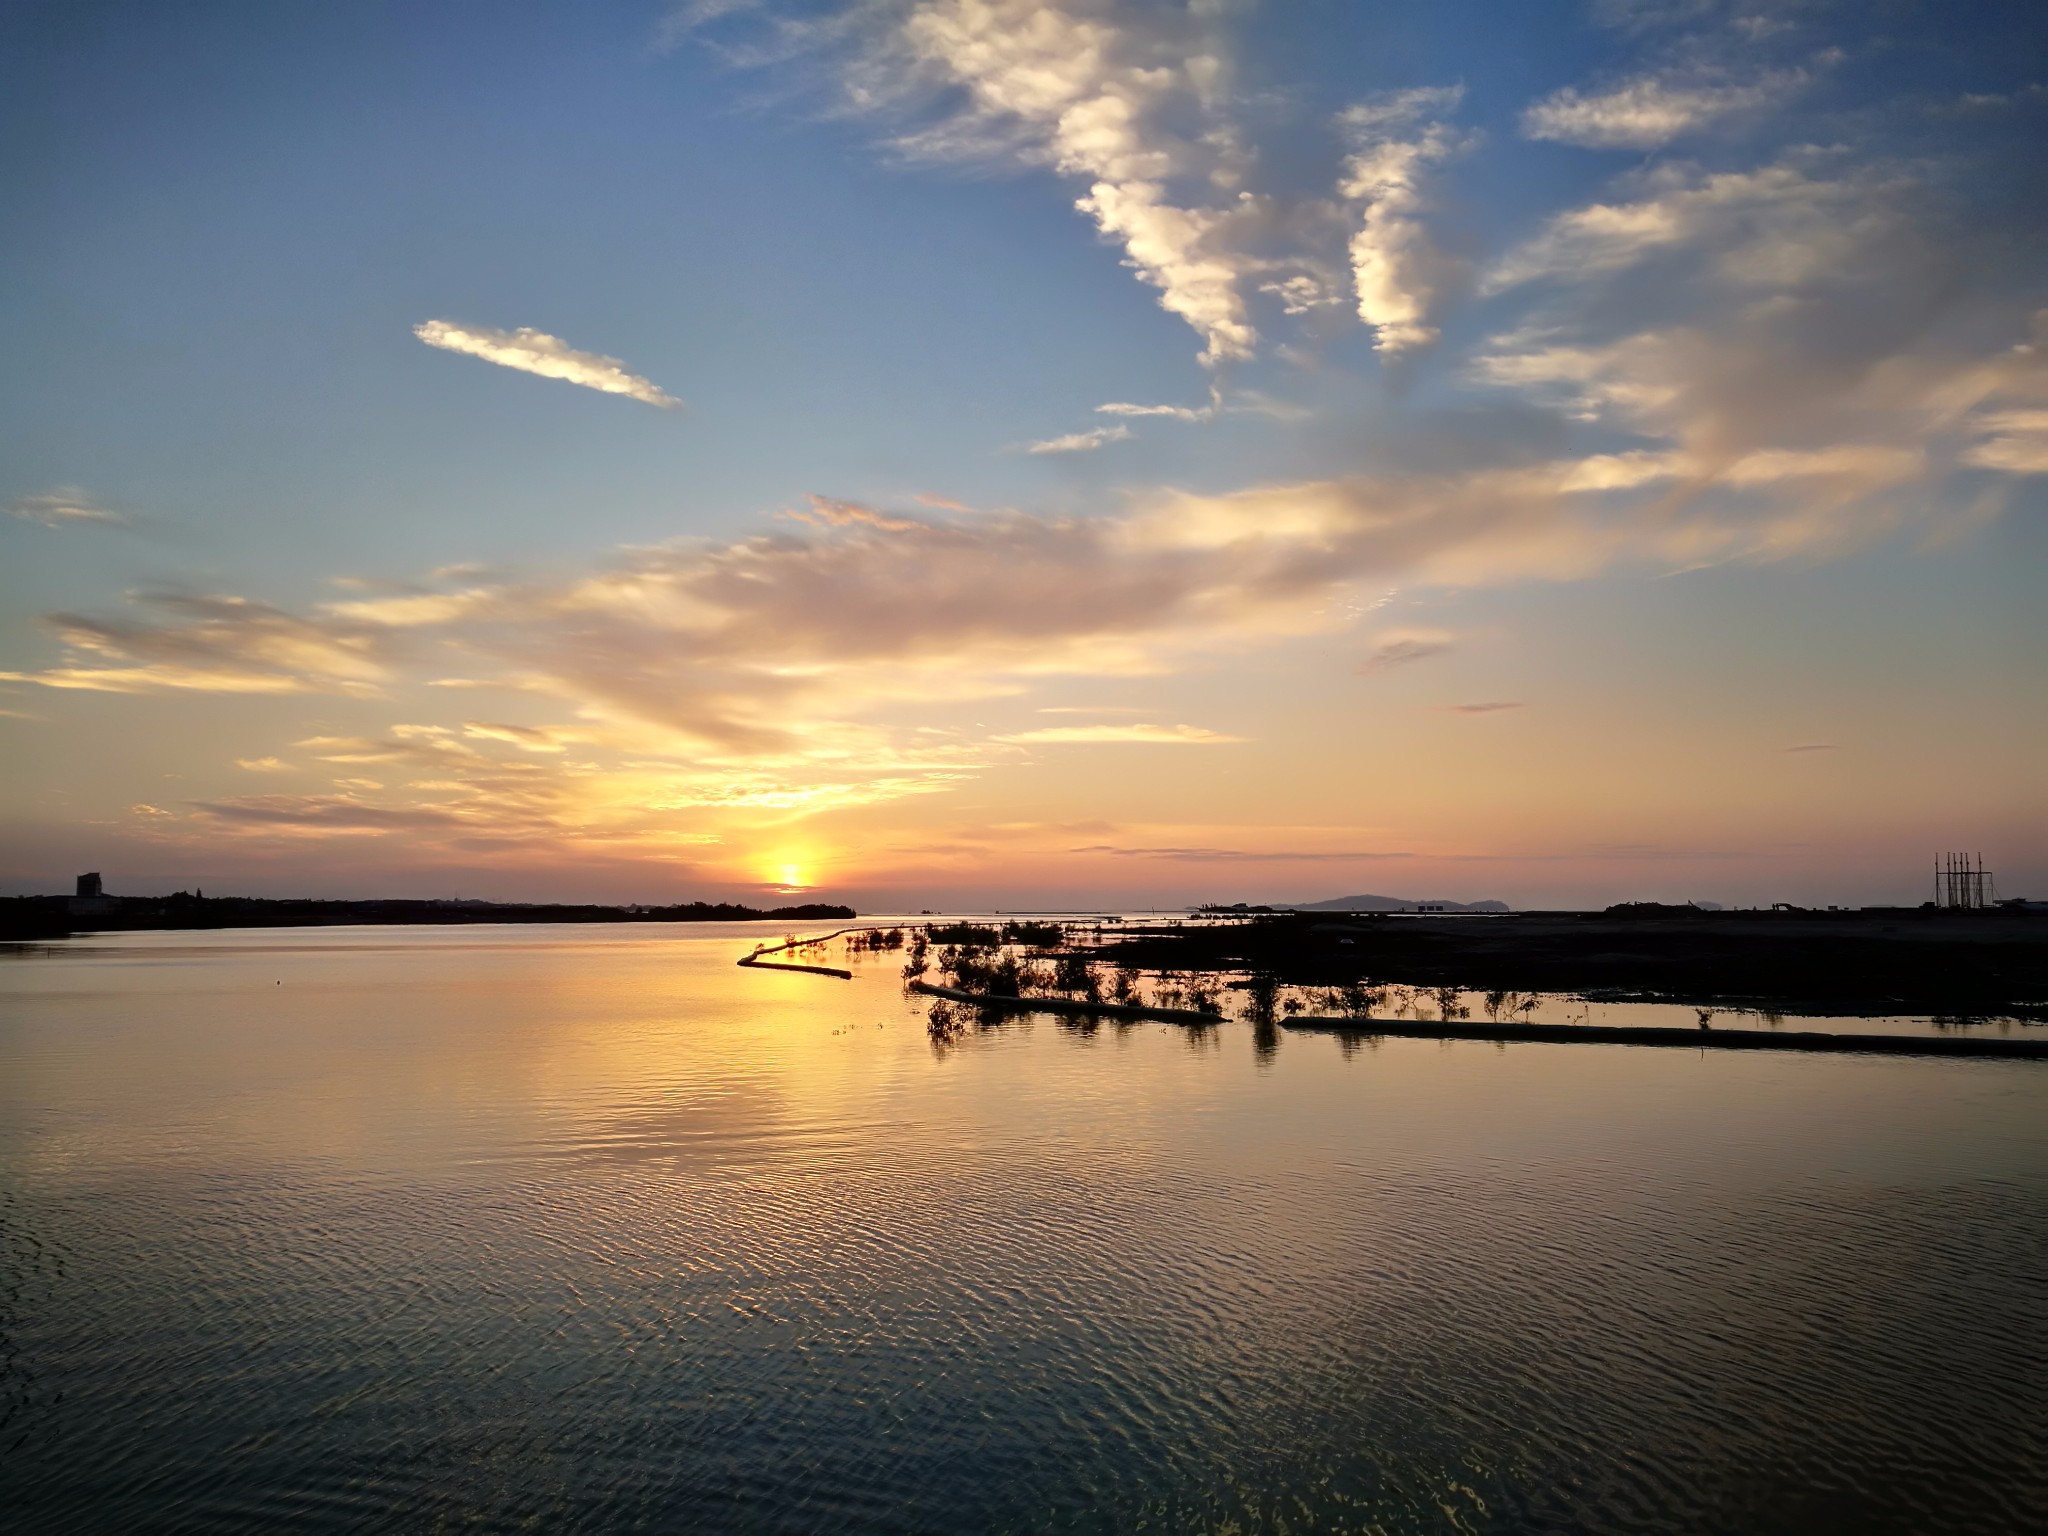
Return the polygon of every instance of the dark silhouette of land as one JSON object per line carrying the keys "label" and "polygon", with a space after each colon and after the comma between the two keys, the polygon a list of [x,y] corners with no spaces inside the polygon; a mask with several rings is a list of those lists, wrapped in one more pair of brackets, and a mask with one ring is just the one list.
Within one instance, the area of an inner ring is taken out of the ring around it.
{"label": "dark silhouette of land", "polygon": [[763,909],[739,904],[695,902],[662,906],[628,906],[385,899],[345,900],[209,897],[182,892],[163,898],[97,897],[92,912],[75,913],[76,899],[58,896],[0,899],[0,939],[50,939],[81,932],[358,925],[439,925],[529,923],[674,923],[764,920],[807,922],[853,919],[857,914],[848,906],[814,903]]}
{"label": "dark silhouette of land", "polygon": [[[1295,1015],[1273,1021],[1278,1027],[1364,1038],[1389,1037],[1474,1040],[1504,1043],[1590,1043],[1661,1047],[1926,1056],[1950,1056],[2048,1060],[2048,1040],[2017,1040],[1998,1037],[1879,1035],[1834,1032],[1688,1029],[1653,1027],[1449,1021]],[[1135,1006],[1033,994],[1024,996],[961,989],[911,979],[910,992],[968,1005],[984,1013],[1047,1013],[1087,1019],[1159,1021],[1206,1029],[1225,1022],[1218,1013],[1143,1005]]]}
{"label": "dark silhouette of land", "polygon": [[1231,921],[1125,928],[1106,935],[1097,955],[1118,965],[1153,970],[1254,972],[1287,984],[1333,987],[1356,979],[1487,991],[1596,993],[1616,1000],[1677,1001],[1804,1013],[1986,1015],[2048,1019],[2048,911],[2000,908],[1973,910],[1912,909],[1721,911],[1633,903],[1598,913],[1522,913],[1494,916],[1392,916],[1273,913]]}
{"label": "dark silhouette of land", "polygon": [[1277,910],[1332,913],[1399,912],[1506,913],[1511,910],[1506,903],[1498,900],[1485,900],[1467,903],[1441,898],[1408,898],[1369,894],[1361,894],[1312,902],[1278,904]]}
{"label": "dark silhouette of land", "polygon": [[1958,1035],[1918,1036],[1805,1031],[1617,1026],[1582,1024],[1535,1024],[1294,1016],[1279,1021],[1281,1027],[1353,1036],[1475,1040],[1502,1043],[1586,1043],[1679,1048],[1994,1058],[2048,1060],[2048,1040]]}

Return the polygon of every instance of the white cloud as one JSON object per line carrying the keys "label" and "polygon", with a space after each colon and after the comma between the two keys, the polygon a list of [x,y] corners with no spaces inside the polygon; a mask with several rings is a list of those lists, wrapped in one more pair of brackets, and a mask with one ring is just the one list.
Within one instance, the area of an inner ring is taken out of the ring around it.
{"label": "white cloud", "polygon": [[1434,342],[1438,333],[1430,321],[1445,291],[1462,276],[1463,265],[1437,248],[1421,217],[1425,210],[1424,179],[1427,168],[1463,148],[1463,141],[1436,116],[1453,110],[1462,98],[1462,86],[1406,90],[1357,103],[1340,115],[1339,124],[1354,145],[1340,185],[1341,195],[1362,210],[1361,221],[1350,239],[1349,252],[1359,317],[1375,330],[1375,349],[1393,355]]}
{"label": "white cloud", "polygon": [[1419,124],[1454,112],[1462,103],[1464,92],[1462,84],[1437,87],[1420,87],[1388,92],[1364,99],[1343,110],[1339,118],[1341,125],[1356,133],[1373,138],[1384,138],[1412,128]]}
{"label": "white cloud", "polygon": [[1462,275],[1464,264],[1440,252],[1423,227],[1425,168],[1473,142],[1439,122],[1463,96],[1458,85],[1395,92],[1357,104],[1338,120],[1352,147],[1343,200],[1304,192],[1284,166],[1270,178],[1243,120],[1247,102],[1268,116],[1276,98],[1240,94],[1234,86],[1237,6],[1226,0],[1150,4],[1127,0],[858,0],[832,11],[783,9],[715,3],[679,22],[676,36],[741,23],[754,44],[705,41],[728,64],[790,66],[809,53],[831,61],[848,115],[892,116],[907,124],[889,142],[907,158],[1040,166],[1079,183],[1073,206],[1124,252],[1125,264],[1203,339],[1201,360],[1212,368],[1252,358],[1261,342],[1249,295],[1269,295],[1286,315],[1314,318],[1333,307],[1355,306],[1388,354],[1420,347],[1436,334],[1429,317]]}
{"label": "white cloud", "polygon": [[1591,96],[1568,87],[1529,107],[1521,118],[1523,136],[1593,148],[1654,149],[1733,115],[1758,110],[1783,98],[1807,80],[1802,70],[1771,73],[1745,85],[1718,85],[1659,77],[1644,77]]}
{"label": "white cloud", "polygon": [[1250,390],[1234,390],[1226,397],[1221,389],[1213,390],[1210,403],[1202,407],[1166,404],[1144,404],[1125,402],[1109,402],[1094,407],[1098,414],[1127,418],[1152,418],[1194,423],[1211,422],[1223,416],[1249,416],[1272,420],[1299,420],[1314,415],[1309,409]]}
{"label": "white cloud", "polygon": [[414,334],[427,345],[476,357],[509,368],[567,382],[609,394],[621,395],[667,409],[679,409],[683,404],[651,382],[627,371],[620,359],[576,350],[557,337],[529,328],[506,330],[465,326],[442,320],[429,320],[414,327]]}
{"label": "white cloud", "polygon": [[1135,418],[1161,418],[1192,422],[1211,420],[1216,413],[1216,406],[1199,408],[1162,404],[1143,404],[1112,402],[1099,405],[1094,408],[1098,414]]}
{"label": "white cloud", "polygon": [[1133,435],[1128,427],[1118,424],[1064,435],[1027,444],[1023,451],[1031,455],[1060,455],[1093,452],[1109,443],[1127,440]]}
{"label": "white cloud", "polygon": [[[1160,290],[1160,305],[1183,319],[1204,339],[1203,359],[1211,364],[1251,356],[1257,341],[1238,286],[1250,265],[1229,237],[1230,211],[1170,192],[1169,183],[1193,179],[1211,196],[1230,190],[1243,168],[1234,135],[1218,114],[1226,62],[1183,29],[1116,21],[1043,0],[930,0],[912,7],[886,49],[900,50],[913,72],[965,90],[971,104],[964,117],[899,142],[912,152],[935,155],[988,152],[992,145],[1017,144],[1028,156],[1091,184],[1074,205],[1121,245],[1139,278]],[[1166,125],[1175,113],[1206,120],[1200,133],[1178,132]]]}
{"label": "white cloud", "polygon": [[23,497],[4,509],[12,517],[50,528],[73,526],[131,526],[130,518],[96,505],[79,488],[66,486],[49,492]]}
{"label": "white cloud", "polygon": [[1310,314],[1320,309],[1343,306],[1348,300],[1339,286],[1332,284],[1322,273],[1302,272],[1259,284],[1259,291],[1273,295],[1280,302],[1283,312],[1291,316]]}

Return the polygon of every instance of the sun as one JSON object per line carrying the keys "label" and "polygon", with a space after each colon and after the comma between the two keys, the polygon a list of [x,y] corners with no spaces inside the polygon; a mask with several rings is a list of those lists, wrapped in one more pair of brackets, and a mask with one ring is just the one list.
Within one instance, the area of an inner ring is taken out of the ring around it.
{"label": "sun", "polygon": [[817,882],[817,860],[809,848],[785,846],[764,854],[761,867],[765,883],[783,892],[797,892],[814,888]]}

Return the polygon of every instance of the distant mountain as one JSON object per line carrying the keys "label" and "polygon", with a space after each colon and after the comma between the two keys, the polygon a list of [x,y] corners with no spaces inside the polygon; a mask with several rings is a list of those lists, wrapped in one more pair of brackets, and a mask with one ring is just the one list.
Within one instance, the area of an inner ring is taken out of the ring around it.
{"label": "distant mountain", "polygon": [[1505,913],[1512,909],[1505,903],[1494,899],[1467,903],[1436,899],[1413,900],[1380,895],[1362,894],[1309,903],[1275,904],[1286,909],[1308,912],[1373,912],[1412,913],[1424,909],[1460,913]]}

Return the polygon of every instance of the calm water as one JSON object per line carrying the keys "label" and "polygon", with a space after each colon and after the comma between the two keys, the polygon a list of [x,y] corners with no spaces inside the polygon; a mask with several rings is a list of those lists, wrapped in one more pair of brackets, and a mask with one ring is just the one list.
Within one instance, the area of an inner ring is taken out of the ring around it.
{"label": "calm water", "polygon": [[2038,1065],[1392,1041],[1373,1047],[1295,1035],[1261,1056],[1249,1030],[1015,1022],[936,1050],[883,959],[850,983],[734,968],[761,929],[344,930],[114,936],[0,956],[0,1510],[10,1530],[531,1528],[780,1531],[2023,1531],[2048,1526],[2048,1069]]}

